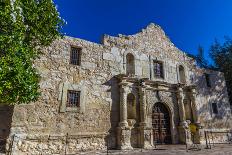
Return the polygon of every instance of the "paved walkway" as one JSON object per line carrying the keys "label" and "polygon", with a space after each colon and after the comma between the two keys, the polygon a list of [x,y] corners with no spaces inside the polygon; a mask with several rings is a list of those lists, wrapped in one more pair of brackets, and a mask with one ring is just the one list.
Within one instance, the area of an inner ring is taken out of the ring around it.
{"label": "paved walkway", "polygon": [[[210,149],[205,149],[205,146],[202,146],[201,150],[192,149],[187,152],[186,150],[186,146],[184,145],[161,145],[156,147],[158,148],[151,150],[146,150],[136,149],[132,151],[127,151],[111,150],[109,151],[109,155],[149,155],[232,155],[232,144],[223,144],[225,145],[219,144],[221,145],[216,145]],[[92,154],[102,155],[106,155],[108,153],[104,152],[97,152]],[[88,154],[90,154],[89,152]]]}

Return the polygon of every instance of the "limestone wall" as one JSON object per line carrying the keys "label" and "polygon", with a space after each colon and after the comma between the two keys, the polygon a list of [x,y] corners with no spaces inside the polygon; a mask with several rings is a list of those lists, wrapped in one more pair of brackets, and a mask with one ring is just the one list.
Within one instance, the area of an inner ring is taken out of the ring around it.
{"label": "limestone wall", "polygon": [[[232,127],[231,113],[226,86],[226,85],[223,73],[210,70],[198,69],[196,69],[195,79],[194,83],[196,84],[198,90],[197,97],[198,108],[199,112],[200,120],[206,129],[227,129]],[[206,81],[204,73],[206,73],[210,75],[210,79],[211,87],[206,86]],[[214,114],[212,108],[212,103],[217,103],[218,113],[219,114]]]}
{"label": "limestone wall", "polygon": [[[88,145],[88,149],[101,149],[106,147],[104,139],[111,127],[110,120],[111,99],[110,86],[110,81],[113,76],[107,63],[102,61],[103,46],[78,39],[68,38],[60,40],[58,40],[52,44],[52,46],[44,50],[44,54],[35,63],[36,66],[41,76],[41,80],[40,84],[41,90],[41,97],[38,102],[27,105],[22,105],[16,106],[14,110],[13,121],[11,131],[11,135],[16,134],[15,146],[22,152],[28,152],[35,153],[49,147],[49,142],[54,143],[54,148],[59,147],[53,151],[62,151],[65,141],[63,141],[61,145],[58,138],[57,142],[53,142],[53,138],[49,139],[49,137],[60,137],[65,138],[66,134],[76,137],[76,140],[72,141],[72,143],[68,142],[69,147],[77,147],[77,150],[85,150]],[[61,99],[68,97],[64,89],[80,89],[82,97],[81,102],[81,107],[77,109],[74,108],[68,109],[69,108],[61,109],[62,105],[67,103]],[[81,66],[76,66],[69,64],[71,46],[82,47]],[[90,140],[85,141],[90,144],[83,145],[85,140],[77,140],[83,136]],[[35,143],[34,140],[42,139],[43,142]],[[71,144],[75,142],[77,143],[75,145]]]}
{"label": "limestone wall", "polygon": [[[151,80],[163,81],[168,83],[175,84],[179,82],[178,67],[180,65],[184,66],[187,85],[196,84],[198,93],[198,104],[199,114],[202,122],[207,125],[206,118],[210,117],[207,96],[212,96],[212,99],[221,99],[222,103],[219,111],[224,112],[227,107],[228,100],[223,75],[217,72],[214,72],[216,82],[213,90],[208,94],[206,94],[204,81],[201,80],[203,71],[194,70],[193,59],[188,57],[174,46],[159,26],[152,24],[141,32],[134,35],[126,36],[121,35],[118,37],[105,36],[103,39],[103,44],[98,44],[79,39],[68,37],[55,41],[50,47],[44,49],[43,54],[35,63],[37,69],[41,76],[40,89],[41,87],[41,98],[35,103],[31,103],[27,105],[21,105],[15,106],[12,120],[10,137],[15,135],[13,147],[14,154],[24,154],[28,152],[36,154],[40,152],[50,154],[80,151],[100,149],[105,149],[107,144],[112,148],[116,148],[116,130],[119,120],[119,103],[120,99],[118,81],[114,76],[126,73],[126,56],[129,52],[135,56],[135,76],[139,78],[147,78]],[[66,108],[67,89],[81,90],[81,103],[80,108]],[[81,48],[81,66],[70,65],[70,51],[72,46]],[[153,60],[158,60],[163,61],[164,69],[164,79],[155,79],[153,73]],[[229,109],[222,118],[224,123],[215,122],[215,127],[228,127],[229,117],[226,116]],[[178,118],[174,118],[174,124],[178,124]],[[173,102],[172,106],[175,107]]]}
{"label": "limestone wall", "polygon": [[[127,36],[121,35],[117,37],[108,36],[104,36],[103,41],[104,46],[109,47],[113,47],[109,54],[114,56],[118,62],[123,62],[125,65],[125,56],[127,53],[131,53],[135,56],[136,60],[136,69],[135,73],[138,77],[149,78],[153,80],[157,80],[164,81],[171,83],[179,83],[179,78],[177,73],[179,64],[185,67],[186,80],[188,84],[191,82],[191,74],[190,70],[191,66],[192,58],[189,57],[184,53],[175,47],[174,45],[165,34],[163,30],[158,26],[151,23],[147,28],[136,34]],[[152,65],[153,60],[158,60],[163,62],[164,68],[164,79],[155,79],[153,75],[153,63]],[[121,63],[119,64],[122,73],[125,73],[125,66]],[[105,57],[106,60],[112,60],[113,62],[113,57],[108,57],[108,54],[106,52],[107,57]],[[116,57],[121,54],[123,58]],[[102,58],[104,59],[104,54]]]}
{"label": "limestone wall", "polygon": [[[201,135],[201,140],[205,142],[203,131],[211,131],[214,133],[210,134],[209,135],[210,140],[215,142],[216,143],[228,143],[228,140],[232,137],[227,135],[232,135],[229,133],[225,133],[227,132],[231,132],[232,126],[232,119],[230,105],[226,87],[226,85],[223,73],[211,70],[208,70],[196,68],[195,72],[194,83],[197,87],[197,106],[199,117],[199,121],[203,127],[203,129]],[[210,79],[211,87],[207,86],[205,77],[204,73],[206,73],[210,75]],[[214,103],[218,104],[217,105],[218,112],[217,114],[213,113],[213,109],[212,104]]]}

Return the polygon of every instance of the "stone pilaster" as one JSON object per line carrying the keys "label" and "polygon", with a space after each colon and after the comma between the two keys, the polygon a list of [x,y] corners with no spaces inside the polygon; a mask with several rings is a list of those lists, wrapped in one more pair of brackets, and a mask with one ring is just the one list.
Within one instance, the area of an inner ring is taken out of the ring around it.
{"label": "stone pilaster", "polygon": [[193,115],[193,120],[194,122],[192,123],[199,123],[198,115],[196,101],[196,92],[195,88],[192,88],[191,93],[191,104]]}
{"label": "stone pilaster", "polygon": [[193,88],[191,90],[191,104],[193,115],[193,121],[195,122],[192,122],[196,125],[197,129],[196,127],[196,133],[194,135],[194,142],[196,143],[200,143],[201,136],[200,132],[201,134],[202,127],[199,121],[199,116],[197,110],[196,95],[196,90],[197,89]]}
{"label": "stone pilaster", "polygon": [[146,118],[146,105],[147,107],[146,102],[146,89],[143,83],[142,83],[140,87],[139,88],[139,96],[140,112],[140,122],[141,120],[140,124],[143,124],[141,125],[146,126],[147,121]]}
{"label": "stone pilaster", "polygon": [[191,139],[191,136],[188,135],[189,131],[188,122],[186,122],[186,118],[184,106],[183,100],[184,98],[184,93],[182,88],[180,87],[179,86],[177,94],[179,114],[180,121],[178,129],[179,129],[180,144],[181,143],[188,143],[189,139]]}
{"label": "stone pilaster", "polygon": [[120,93],[120,121],[119,126],[122,127],[126,127],[128,126],[127,117],[127,101],[128,89],[126,85],[126,83],[119,83],[121,84]]}
{"label": "stone pilaster", "polygon": [[184,97],[183,89],[182,88],[178,88],[177,99],[178,99],[179,113],[180,121],[181,123],[186,121],[186,119],[184,105],[183,101]]}
{"label": "stone pilaster", "polygon": [[129,128],[127,118],[127,99],[128,91],[127,83],[123,81],[120,84],[120,120],[118,129],[117,133],[118,148],[122,150],[124,150],[133,149],[131,145],[131,140],[130,142],[131,136],[131,128]]}
{"label": "stone pilaster", "polygon": [[141,119],[140,126],[140,146],[143,148],[148,149],[153,147],[153,143],[152,128],[147,127],[147,119],[146,115],[147,117],[146,108],[147,105],[146,100],[146,89],[143,82],[140,85],[139,89],[140,103],[140,121]]}

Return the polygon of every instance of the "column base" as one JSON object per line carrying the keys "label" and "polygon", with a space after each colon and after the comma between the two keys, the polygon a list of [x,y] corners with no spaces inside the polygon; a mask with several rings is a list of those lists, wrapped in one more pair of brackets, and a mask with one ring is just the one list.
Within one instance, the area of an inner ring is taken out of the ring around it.
{"label": "column base", "polygon": [[203,125],[202,127],[201,123],[195,123],[196,127],[196,133],[194,135],[194,143],[197,144],[201,144],[201,140],[204,134]]}
{"label": "column base", "polygon": [[130,142],[131,136],[131,129],[127,127],[118,127],[117,132],[118,130],[117,135],[117,139],[118,149],[123,150],[131,150],[134,148],[131,145],[131,140]]}
{"label": "column base", "polygon": [[[144,126],[140,126],[140,144],[141,148],[148,149],[149,149],[153,148],[154,144],[153,146],[153,137],[152,128],[151,128]],[[139,125],[141,125],[145,124],[146,126],[146,123],[142,123]]]}
{"label": "column base", "polygon": [[182,122],[181,122],[179,127],[178,125],[179,133],[179,140],[181,144],[192,144],[191,135],[191,133],[189,129],[189,125],[188,122],[184,122],[186,121]]}
{"label": "column base", "polygon": [[133,147],[132,146],[128,146],[125,145],[121,146],[117,149],[122,150],[133,150]]}

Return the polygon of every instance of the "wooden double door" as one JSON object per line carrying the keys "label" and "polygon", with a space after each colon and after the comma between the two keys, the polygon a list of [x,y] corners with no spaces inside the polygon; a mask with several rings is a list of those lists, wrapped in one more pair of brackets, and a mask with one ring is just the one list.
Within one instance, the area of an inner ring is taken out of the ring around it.
{"label": "wooden double door", "polygon": [[170,123],[170,117],[168,109],[167,109],[163,103],[162,103],[159,102],[154,105],[152,113],[152,123],[153,129],[154,143],[159,144],[171,144],[171,140]]}

